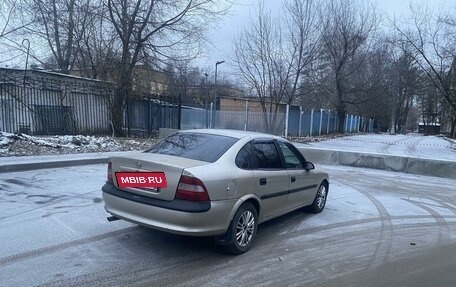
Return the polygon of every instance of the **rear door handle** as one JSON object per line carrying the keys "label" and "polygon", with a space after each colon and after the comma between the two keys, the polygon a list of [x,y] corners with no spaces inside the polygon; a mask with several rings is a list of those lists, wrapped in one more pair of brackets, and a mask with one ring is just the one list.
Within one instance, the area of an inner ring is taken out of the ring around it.
{"label": "rear door handle", "polygon": [[296,181],[296,177],[295,176],[291,176],[291,182],[295,182]]}
{"label": "rear door handle", "polygon": [[267,179],[265,178],[260,178],[259,182],[261,186],[262,185],[266,185],[267,183]]}

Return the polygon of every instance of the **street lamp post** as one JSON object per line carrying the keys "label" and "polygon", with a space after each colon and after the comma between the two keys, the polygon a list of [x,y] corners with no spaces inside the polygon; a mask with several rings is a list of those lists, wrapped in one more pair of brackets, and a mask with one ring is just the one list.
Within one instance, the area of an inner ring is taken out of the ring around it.
{"label": "street lamp post", "polygon": [[208,74],[206,73],[204,73],[205,79],[205,99],[204,101],[206,110],[208,107],[208,106],[210,99],[209,93],[208,80]]}
{"label": "street lamp post", "polygon": [[27,43],[27,51],[25,67],[24,74],[23,85],[25,89],[26,76],[28,65],[29,54],[30,46],[30,42],[26,37],[24,40],[23,38],[22,45],[24,45],[24,43]]}
{"label": "street lamp post", "polygon": [[206,120],[205,127],[208,128],[209,124],[208,114],[207,109],[208,111],[209,92],[208,83],[208,74],[206,73],[204,73],[205,79],[205,95],[204,106],[206,110]]}
{"label": "street lamp post", "polygon": [[218,91],[217,81],[217,77],[218,65],[219,65],[225,62],[226,61],[217,61],[215,65],[215,90],[213,108],[213,128],[215,128],[215,122],[216,110],[217,104],[216,106],[217,101]]}

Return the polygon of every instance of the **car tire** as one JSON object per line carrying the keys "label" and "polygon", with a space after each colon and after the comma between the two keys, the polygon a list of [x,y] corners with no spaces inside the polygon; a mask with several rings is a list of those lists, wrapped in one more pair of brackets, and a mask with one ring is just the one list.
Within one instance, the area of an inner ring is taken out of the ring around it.
{"label": "car tire", "polygon": [[258,223],[258,216],[256,208],[251,203],[247,202],[240,206],[236,212],[231,223],[226,235],[225,236],[231,239],[229,244],[224,246],[225,251],[232,254],[237,255],[247,252],[250,248],[256,236],[257,229]]}
{"label": "car tire", "polygon": [[313,213],[320,213],[324,208],[326,204],[326,201],[328,193],[328,183],[325,181],[320,184],[320,185],[317,192],[313,202],[308,208],[309,211]]}

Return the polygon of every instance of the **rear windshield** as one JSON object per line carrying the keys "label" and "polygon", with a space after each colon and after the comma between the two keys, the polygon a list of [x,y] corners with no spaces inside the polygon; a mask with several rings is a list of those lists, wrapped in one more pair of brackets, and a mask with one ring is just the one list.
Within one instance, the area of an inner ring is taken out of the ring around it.
{"label": "rear windshield", "polygon": [[155,144],[145,152],[170,155],[172,155],[197,160],[208,162],[214,162],[218,160],[238,139],[226,136],[217,135],[200,133],[177,133],[167,137]]}

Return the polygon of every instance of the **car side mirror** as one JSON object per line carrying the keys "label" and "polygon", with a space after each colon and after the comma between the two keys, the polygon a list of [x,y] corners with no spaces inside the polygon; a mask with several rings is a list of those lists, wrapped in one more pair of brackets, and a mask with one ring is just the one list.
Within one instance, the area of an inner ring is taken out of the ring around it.
{"label": "car side mirror", "polygon": [[310,170],[314,170],[315,168],[314,164],[311,162],[307,161],[305,164],[304,169],[309,171]]}

